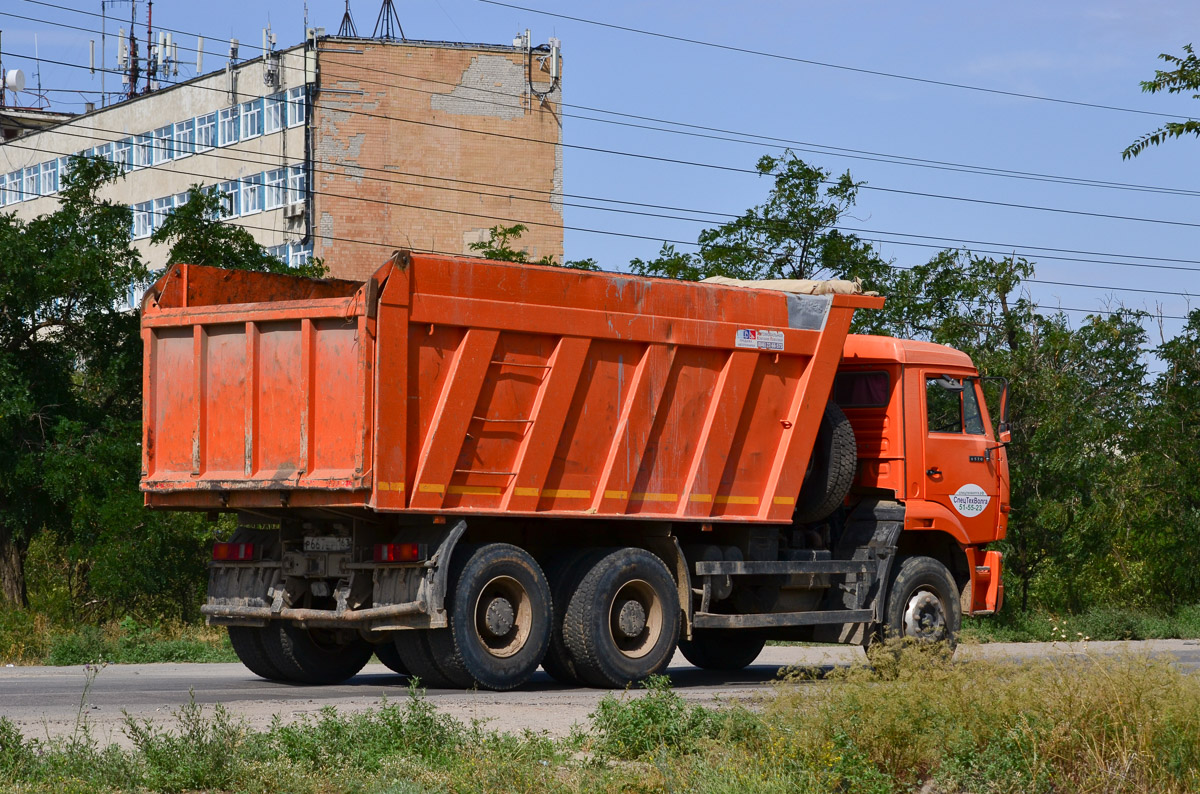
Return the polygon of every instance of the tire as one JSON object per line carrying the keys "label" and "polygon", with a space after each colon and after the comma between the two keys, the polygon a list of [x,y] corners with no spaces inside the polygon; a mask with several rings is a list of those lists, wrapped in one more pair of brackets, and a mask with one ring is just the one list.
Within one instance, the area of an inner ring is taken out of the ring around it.
{"label": "tire", "polygon": [[697,667],[708,670],[723,671],[738,671],[748,666],[759,656],[766,642],[766,637],[753,631],[735,630],[702,630],[694,630],[693,640],[679,640],[679,649],[686,659]]}
{"label": "tire", "polygon": [[650,552],[639,548],[620,548],[595,559],[570,599],[564,621],[565,644],[581,680],[588,685],[605,688],[618,688],[660,672],[669,664],[677,645],[680,621],[680,608],[674,579],[662,560]]}
{"label": "tire", "polygon": [[254,674],[268,680],[275,681],[287,680],[284,675],[269,659],[263,641],[264,627],[227,626],[231,644],[240,661]]}
{"label": "tire", "polygon": [[526,682],[541,663],[550,640],[552,616],[550,590],[544,574],[532,556],[522,549],[505,542],[459,548],[452,559],[447,592],[448,630],[429,634],[429,643],[438,664],[452,682],[463,688],[476,687],[498,691],[510,690]]}
{"label": "tire", "polygon": [[395,640],[390,640],[373,646],[373,651],[378,660],[394,672],[402,676],[408,676],[409,672],[402,659],[396,647]]}
{"label": "tire", "polygon": [[454,689],[458,687],[447,675],[439,664],[430,646],[429,637],[434,634],[447,633],[446,629],[397,631],[394,643],[400,662],[408,671],[409,678],[416,678],[420,685],[428,689]]}
{"label": "tire", "polygon": [[857,465],[857,449],[853,428],[843,412],[835,403],[829,401],[825,408],[818,431],[808,470],[804,479],[797,502],[794,519],[798,523],[813,523],[825,519],[842,504],[853,482]]}
{"label": "tire", "polygon": [[921,642],[946,641],[952,649],[956,644],[961,624],[961,611],[960,596],[955,582],[947,568],[940,562],[927,556],[911,556],[898,559],[888,592],[885,616],[885,636],[911,638]]}
{"label": "tire", "polygon": [[363,668],[372,655],[372,645],[354,634],[352,639],[343,639],[351,632],[317,629],[303,629],[288,623],[277,623],[268,624],[262,636],[268,658],[287,680],[305,684],[334,684],[351,678]]}
{"label": "tire", "polygon": [[570,551],[557,555],[546,565],[545,570],[551,594],[552,610],[551,637],[541,667],[554,679],[567,685],[578,685],[582,683],[566,645],[563,628],[570,596],[577,590],[583,577],[599,557],[605,553],[592,549]]}

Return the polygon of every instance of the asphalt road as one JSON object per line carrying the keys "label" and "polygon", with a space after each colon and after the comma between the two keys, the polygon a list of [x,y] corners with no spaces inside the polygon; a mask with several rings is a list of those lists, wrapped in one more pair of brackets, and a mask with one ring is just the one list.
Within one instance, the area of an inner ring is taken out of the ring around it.
{"label": "asphalt road", "polygon": [[[397,700],[408,696],[407,680],[378,664],[368,665],[361,674],[338,686],[310,687],[269,682],[252,675],[239,664],[153,664],[145,665],[110,665],[99,672],[85,696],[86,673],[82,667],[0,667],[0,715],[13,720],[27,737],[42,738],[71,734],[85,720],[94,737],[103,743],[128,743],[121,728],[126,715],[169,727],[175,722],[174,713],[191,698],[206,708],[219,703],[257,729],[266,726],[278,714],[285,722],[311,715],[330,705],[343,713],[377,706],[382,698]],[[529,729],[563,736],[576,723],[584,722],[605,691],[564,686],[539,671],[530,682],[515,692],[500,693],[456,690],[429,690],[426,696],[442,710],[458,718],[483,720],[493,729],[511,731]],[[848,664],[863,658],[861,649],[835,646],[769,648],[746,670],[733,674],[707,672],[691,666],[678,654],[668,672],[678,693],[694,702],[749,701],[768,693],[780,670],[793,665],[825,667]],[[1037,658],[1086,652],[1100,656],[1126,652],[1167,656],[1189,672],[1200,671],[1200,641],[1171,640],[1123,643],[1053,644],[989,644],[960,648],[959,654],[1014,658]]]}

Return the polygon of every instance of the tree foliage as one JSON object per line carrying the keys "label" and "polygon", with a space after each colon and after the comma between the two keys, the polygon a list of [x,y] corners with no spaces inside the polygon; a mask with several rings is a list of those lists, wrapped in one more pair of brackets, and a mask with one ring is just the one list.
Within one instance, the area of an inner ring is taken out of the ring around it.
{"label": "tree foliage", "polygon": [[[1157,70],[1154,79],[1141,82],[1142,90],[1147,93],[1167,92],[1172,94],[1191,93],[1193,99],[1200,99],[1200,61],[1194,52],[1192,44],[1183,46],[1184,54],[1180,56],[1163,53],[1158,58],[1175,68],[1167,70]],[[1136,156],[1150,146],[1156,146],[1170,139],[1191,135],[1200,137],[1200,121],[1189,119],[1181,122],[1168,122],[1158,129],[1140,137],[1123,150],[1122,159],[1129,159]]]}
{"label": "tree foliage", "polygon": [[546,266],[557,266],[597,272],[600,268],[593,258],[566,261],[559,264],[552,255],[546,255],[536,260],[531,260],[527,251],[513,247],[528,229],[523,223],[510,226],[497,225],[489,228],[489,240],[469,244],[470,250],[477,252],[483,257],[490,260],[520,263],[529,263]]}

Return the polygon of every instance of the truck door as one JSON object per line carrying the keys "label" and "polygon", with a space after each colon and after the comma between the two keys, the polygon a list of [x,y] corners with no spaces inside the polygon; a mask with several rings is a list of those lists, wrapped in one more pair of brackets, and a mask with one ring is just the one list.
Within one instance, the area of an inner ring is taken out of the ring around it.
{"label": "truck door", "polygon": [[990,439],[981,405],[982,397],[977,379],[926,371],[925,376],[925,473],[926,499],[945,505],[960,520],[970,539],[983,542],[994,538],[999,508],[1000,493],[995,440]]}

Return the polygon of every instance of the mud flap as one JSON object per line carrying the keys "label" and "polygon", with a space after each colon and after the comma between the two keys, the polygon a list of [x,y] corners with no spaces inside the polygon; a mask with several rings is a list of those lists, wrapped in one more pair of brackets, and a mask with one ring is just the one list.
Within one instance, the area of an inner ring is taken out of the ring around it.
{"label": "mud flap", "polygon": [[834,549],[834,559],[876,562],[875,576],[854,578],[844,575],[834,575],[822,608],[828,610],[872,609],[875,616],[874,624],[837,624],[815,627],[813,639],[818,642],[834,642],[865,645],[883,621],[887,593],[885,592],[904,520],[904,504],[889,500],[869,499],[859,503],[849,517]]}

